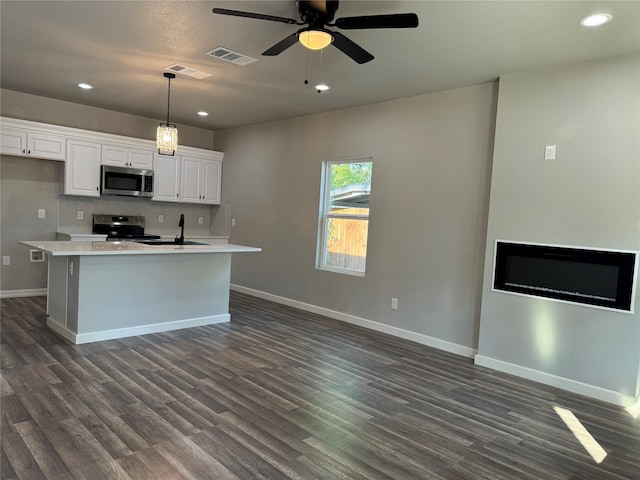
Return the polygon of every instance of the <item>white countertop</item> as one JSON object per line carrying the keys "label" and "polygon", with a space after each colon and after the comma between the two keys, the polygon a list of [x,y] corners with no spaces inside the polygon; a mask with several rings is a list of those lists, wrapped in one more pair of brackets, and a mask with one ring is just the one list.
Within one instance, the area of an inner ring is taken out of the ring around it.
{"label": "white countertop", "polygon": [[230,244],[182,245],[147,245],[126,241],[21,241],[20,243],[35,249],[40,250],[52,256],[72,256],[105,255],[176,254],[203,253],[225,253],[258,252],[263,249],[254,247]]}

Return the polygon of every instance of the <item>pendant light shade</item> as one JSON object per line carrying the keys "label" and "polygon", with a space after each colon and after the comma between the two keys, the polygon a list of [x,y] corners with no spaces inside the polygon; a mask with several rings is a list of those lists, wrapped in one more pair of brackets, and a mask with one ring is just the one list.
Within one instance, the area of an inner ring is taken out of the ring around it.
{"label": "pendant light shade", "polygon": [[174,156],[177,150],[178,136],[178,131],[176,125],[171,123],[169,115],[170,111],[170,83],[172,78],[176,78],[174,73],[165,72],[164,77],[168,79],[167,113],[167,119],[166,123],[161,123],[157,128],[157,145],[158,153],[162,155],[167,155]]}

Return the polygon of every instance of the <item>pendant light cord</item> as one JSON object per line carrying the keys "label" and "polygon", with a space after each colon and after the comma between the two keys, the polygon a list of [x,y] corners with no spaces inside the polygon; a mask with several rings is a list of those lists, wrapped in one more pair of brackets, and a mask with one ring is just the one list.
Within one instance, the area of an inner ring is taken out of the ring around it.
{"label": "pendant light cord", "polygon": [[167,125],[169,124],[170,114],[170,93],[171,77],[168,77],[168,91],[167,110]]}

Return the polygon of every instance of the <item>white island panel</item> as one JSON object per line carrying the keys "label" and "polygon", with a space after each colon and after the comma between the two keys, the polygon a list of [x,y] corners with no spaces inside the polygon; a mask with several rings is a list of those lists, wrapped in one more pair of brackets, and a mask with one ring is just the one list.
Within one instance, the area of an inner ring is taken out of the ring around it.
{"label": "white island panel", "polygon": [[41,250],[49,255],[49,266],[47,310],[47,325],[63,337],[76,344],[112,339],[225,322],[229,321],[229,298],[231,254],[241,252],[260,252],[259,248],[231,245],[188,245],[150,246],[127,242],[36,242],[22,241],[24,245]]}
{"label": "white island panel", "polygon": [[[74,343],[82,343],[211,324],[229,321],[228,303],[231,254],[209,255],[167,255],[160,258],[146,255],[141,257],[124,256],[112,257],[97,256],[69,257],[69,261],[74,263],[74,275],[69,278],[70,290],[67,329],[75,336]],[[73,294],[77,286],[77,299]],[[72,318],[77,315],[77,322]]]}

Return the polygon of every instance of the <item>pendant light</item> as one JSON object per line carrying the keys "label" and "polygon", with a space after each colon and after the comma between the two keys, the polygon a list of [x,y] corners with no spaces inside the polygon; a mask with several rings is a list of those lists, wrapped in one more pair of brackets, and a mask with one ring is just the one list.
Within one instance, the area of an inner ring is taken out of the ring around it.
{"label": "pendant light", "polygon": [[157,128],[157,145],[158,153],[162,155],[167,155],[174,156],[177,149],[178,137],[177,128],[175,124],[170,123],[169,112],[170,114],[170,87],[171,79],[175,78],[175,74],[166,71],[163,76],[168,79],[167,111],[167,119],[166,123],[161,123]]}

